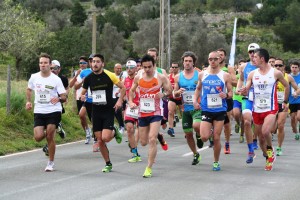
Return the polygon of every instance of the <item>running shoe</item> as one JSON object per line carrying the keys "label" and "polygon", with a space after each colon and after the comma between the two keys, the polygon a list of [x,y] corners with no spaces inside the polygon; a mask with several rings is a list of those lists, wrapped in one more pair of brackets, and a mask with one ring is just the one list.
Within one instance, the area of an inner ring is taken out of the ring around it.
{"label": "running shoe", "polygon": [[46,168],[45,167],[45,172],[53,172],[54,170],[54,162],[52,161],[48,161]]}
{"label": "running shoe", "polygon": [[122,141],[122,135],[117,127],[114,126],[115,136],[114,136],[116,140],[116,141],[119,145]]}
{"label": "running shoe", "polygon": [[93,145],[93,152],[100,152],[100,149],[99,144],[96,140]]}
{"label": "running shoe", "polygon": [[248,164],[254,163],[253,162],[253,161],[256,156],[254,152],[252,153],[253,152],[249,152],[248,155],[246,162]]}
{"label": "running shoe", "polygon": [[201,149],[202,148],[204,144],[201,138],[201,137],[196,134],[197,143],[197,147]]}
{"label": "running shoe", "polygon": [[277,147],[276,150],[276,156],[281,156],[282,155],[282,151],[281,147]]}
{"label": "running shoe", "polygon": [[58,125],[57,132],[62,139],[64,139],[66,136],[66,134],[62,127],[62,125],[60,122]]}
{"label": "running shoe", "polygon": [[176,127],[176,121],[173,121],[173,127]]}
{"label": "running shoe", "polygon": [[274,153],[273,149],[267,149],[267,152],[268,160],[271,164],[272,163],[276,160],[276,157]]}
{"label": "running shoe", "polygon": [[235,133],[239,133],[240,129],[240,126],[237,122],[235,125]]}
{"label": "running shoe", "polygon": [[176,114],[175,119],[175,120],[178,124],[179,121],[179,118]]}
{"label": "running shoe", "polygon": [[168,128],[170,129],[166,132],[172,137],[175,137],[174,129],[173,128]]}
{"label": "running shoe", "polygon": [[119,130],[122,135],[124,134],[125,128],[121,126]]}
{"label": "running shoe", "polygon": [[193,157],[192,165],[196,165],[199,164],[200,160],[201,162],[201,155],[199,153],[195,153],[197,154],[194,154],[194,159]]}
{"label": "running shoe", "polygon": [[257,141],[253,141],[253,149],[256,150],[258,149],[258,146]]}
{"label": "running shoe", "polygon": [[143,175],[144,178],[148,178],[152,177],[152,169],[148,167],[146,167],[146,168]]}
{"label": "running shoe", "polygon": [[226,145],[225,143],[224,152],[226,154],[230,154],[230,148],[229,144]]}
{"label": "running shoe", "polygon": [[44,149],[42,149],[45,154],[45,156],[49,156],[48,144],[47,146],[47,144],[42,148]]}
{"label": "running shoe", "polygon": [[240,134],[239,143],[244,143],[244,137],[245,136],[241,135]]}
{"label": "running shoe", "polygon": [[265,170],[267,171],[271,171],[273,168],[273,162],[269,162],[267,158],[266,161]]}
{"label": "running shoe", "polygon": [[141,162],[142,160],[140,156],[135,155],[130,159],[129,158],[128,162],[131,163]]}
{"label": "running shoe", "polygon": [[219,162],[215,162],[214,161],[212,170],[215,171],[220,171],[221,169]]}
{"label": "running shoe", "polygon": [[157,137],[159,142],[160,142],[162,149],[166,151],[168,150],[168,145],[166,141],[164,139],[162,134],[160,133],[158,133],[158,137]]}
{"label": "running shoe", "polygon": [[91,130],[92,129],[88,128],[86,130],[86,137],[85,144],[89,144],[89,143],[91,139]]}
{"label": "running shoe", "polygon": [[111,172],[113,168],[112,169],[112,165],[106,165],[102,170],[102,172],[106,173]]}
{"label": "running shoe", "polygon": [[296,133],[295,136],[295,140],[299,140],[300,138],[300,137],[299,133]]}

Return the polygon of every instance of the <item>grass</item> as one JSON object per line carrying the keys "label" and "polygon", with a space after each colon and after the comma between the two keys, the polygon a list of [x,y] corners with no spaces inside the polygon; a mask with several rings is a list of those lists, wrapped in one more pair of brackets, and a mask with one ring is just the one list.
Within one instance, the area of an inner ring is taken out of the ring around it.
{"label": "grass", "polygon": [[[11,103],[11,114],[6,115],[6,88],[7,86],[6,81],[0,80],[0,148],[0,156],[22,151],[31,150],[31,149],[40,148],[46,143],[46,139],[39,143],[34,140],[33,135],[33,110],[29,111],[25,110],[25,104],[26,102],[25,93],[27,86],[27,81],[12,82]],[[67,134],[66,138],[62,140],[57,133],[56,139],[56,143],[59,144],[68,142],[77,141],[85,138],[85,134],[81,127],[79,118],[76,112],[73,108],[73,95],[74,97],[73,90],[70,90],[69,99],[68,103],[65,105],[66,113],[62,117],[62,121],[63,127]]]}

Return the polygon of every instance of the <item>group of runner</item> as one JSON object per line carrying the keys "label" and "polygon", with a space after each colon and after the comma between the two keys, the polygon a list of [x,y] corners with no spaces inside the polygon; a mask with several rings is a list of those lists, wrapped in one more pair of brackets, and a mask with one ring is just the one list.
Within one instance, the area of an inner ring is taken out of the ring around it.
{"label": "group of runner", "polygon": [[[128,162],[133,163],[143,161],[137,149],[139,142],[142,146],[149,145],[148,154],[148,163],[142,177],[148,178],[152,176],[152,169],[157,152],[157,138],[164,150],[168,150],[168,145],[160,131],[161,126],[164,130],[169,125],[167,132],[170,137],[175,137],[174,127],[179,120],[174,116],[177,111],[181,111],[183,131],[188,145],[193,154],[192,165],[197,165],[202,160],[197,148],[201,149],[206,141],[210,140],[210,146],[214,149],[213,171],[218,171],[222,168],[219,161],[221,150],[221,134],[224,126],[225,139],[224,154],[230,154],[231,117],[236,121],[235,131],[240,134],[240,143],[244,142],[245,134],[249,152],[245,163],[251,164],[256,156],[254,150],[258,149],[257,142],[258,137],[260,147],[266,159],[265,170],[270,171],[277,156],[282,155],[282,145],[284,138],[284,125],[288,111],[288,101],[291,114],[292,125],[296,140],[300,140],[296,122],[300,119],[300,101],[298,84],[300,84],[299,63],[295,62],[291,63],[291,75],[285,73],[283,59],[275,58],[273,67],[268,51],[259,47],[255,42],[248,45],[249,62],[240,61],[237,70],[225,63],[226,57],[226,51],[221,48],[208,54],[208,67],[201,71],[195,66],[197,62],[197,56],[191,51],[184,52],[181,59],[184,70],[180,71],[179,63],[172,63],[169,76],[164,69],[156,66],[159,52],[154,48],[149,49],[140,60],[128,59],[125,65],[126,71],[120,72],[120,64],[115,64],[115,73],[106,70],[104,57],[100,54],[93,54],[88,58],[82,56],[79,60],[80,69],[75,72],[69,86],[75,88],[78,111],[82,127],[86,134],[86,145],[94,137],[93,151],[99,150],[105,162],[102,172],[110,172],[113,167],[106,144],[115,138],[118,144],[122,142],[122,131],[126,129],[130,151],[132,155]],[[34,136],[37,141],[47,138],[49,160],[44,171],[54,171],[55,143],[54,139],[55,131],[61,120],[62,105],[67,99],[67,91],[62,82],[51,70],[51,57],[42,53],[39,59],[40,72],[32,75],[28,83],[26,109],[30,110],[33,106],[31,102],[32,91],[35,91],[34,122]],[[278,136],[278,145],[275,152],[272,145],[272,135],[276,129]],[[92,130],[88,125],[86,113],[92,124]],[[114,125],[115,115],[118,120],[119,127]]]}

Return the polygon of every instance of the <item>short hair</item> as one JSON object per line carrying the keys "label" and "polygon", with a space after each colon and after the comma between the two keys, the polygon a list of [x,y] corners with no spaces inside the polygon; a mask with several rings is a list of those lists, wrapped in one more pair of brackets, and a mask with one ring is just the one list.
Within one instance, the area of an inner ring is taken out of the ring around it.
{"label": "short hair", "polygon": [[154,46],[154,48],[150,48],[146,51],[148,52],[151,51],[152,52],[156,52],[156,56],[158,56],[158,48],[157,50]]}
{"label": "short hair", "polygon": [[265,62],[268,63],[269,59],[270,55],[269,57],[269,53],[266,49],[260,48],[258,50],[257,48],[254,52],[258,54],[259,56],[264,58]]}
{"label": "short hair", "polygon": [[273,56],[269,56],[269,59],[273,59],[278,60]]}
{"label": "short hair", "polygon": [[224,52],[224,55],[227,56],[226,50],[224,48],[220,48],[218,49],[217,50],[217,51],[221,51]]}
{"label": "short hair", "polygon": [[41,53],[39,57],[39,59],[43,57],[44,58],[48,58],[49,59],[49,63],[51,63],[51,56],[49,54],[45,53]]}
{"label": "short hair", "polygon": [[246,63],[247,61],[245,59],[241,59],[237,62],[239,63],[242,62]]}
{"label": "short hair", "polygon": [[86,56],[82,56],[78,59],[81,60],[86,60],[84,61],[88,62],[88,58]]}
{"label": "short hair", "polygon": [[292,65],[297,65],[299,68],[299,62],[297,61],[293,61],[289,64]]}
{"label": "short hair", "polygon": [[187,57],[192,57],[194,65],[196,63],[197,59],[197,57],[194,52],[190,51],[187,51],[183,53],[182,57],[181,58],[183,62],[184,60],[184,58]]}
{"label": "short hair", "polygon": [[[282,62],[284,65],[284,60],[280,58],[275,58],[275,62],[277,60],[283,61]],[[271,55],[269,59],[273,57]]]}
{"label": "short hair", "polygon": [[148,54],[144,55],[141,59],[141,64],[142,66],[143,62],[146,62],[151,61],[154,67],[155,63],[155,61],[153,57]]}
{"label": "short hair", "polygon": [[100,54],[95,54],[94,53],[93,58],[96,57],[100,58],[103,63],[104,61],[104,56]]}

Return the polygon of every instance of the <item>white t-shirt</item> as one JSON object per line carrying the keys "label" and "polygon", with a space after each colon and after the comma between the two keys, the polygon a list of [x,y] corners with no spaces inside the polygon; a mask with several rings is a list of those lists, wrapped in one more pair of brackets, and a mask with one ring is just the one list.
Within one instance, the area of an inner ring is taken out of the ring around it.
{"label": "white t-shirt", "polygon": [[60,78],[56,75],[52,73],[51,73],[49,77],[42,77],[39,71],[38,73],[32,74],[28,82],[28,88],[35,91],[34,109],[34,113],[38,113],[45,114],[56,112],[62,112],[62,106],[60,102],[56,103],[55,105],[50,102],[51,98],[58,97],[58,94],[62,94],[67,92],[66,91]]}

